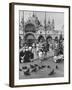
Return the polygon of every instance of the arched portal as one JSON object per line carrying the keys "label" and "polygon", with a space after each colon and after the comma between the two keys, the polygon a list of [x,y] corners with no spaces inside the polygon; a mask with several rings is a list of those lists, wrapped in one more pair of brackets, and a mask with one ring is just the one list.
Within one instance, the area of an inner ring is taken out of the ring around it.
{"label": "arched portal", "polygon": [[41,42],[39,41],[43,42],[45,40],[43,35],[40,35],[38,38],[38,42]]}
{"label": "arched portal", "polygon": [[50,35],[49,34],[46,38],[47,43],[51,43],[52,41],[52,36]]}
{"label": "arched portal", "polygon": [[33,33],[27,33],[24,38],[26,43],[27,43],[28,46],[30,46],[34,43],[36,39]]}

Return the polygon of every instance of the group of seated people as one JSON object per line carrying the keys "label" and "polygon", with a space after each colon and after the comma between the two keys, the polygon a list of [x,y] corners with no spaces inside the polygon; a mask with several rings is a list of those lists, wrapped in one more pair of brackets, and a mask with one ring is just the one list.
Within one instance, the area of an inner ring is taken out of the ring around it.
{"label": "group of seated people", "polygon": [[[47,39],[48,40],[43,41],[43,38],[40,38],[40,41],[36,43],[33,43],[33,44],[29,46],[25,43],[24,47],[22,51],[21,50],[19,55],[20,59],[20,63],[23,63],[30,62],[34,59],[35,55],[36,54],[38,58],[40,58],[44,55],[45,57],[49,51],[50,51],[54,52],[54,56],[59,56],[57,55],[63,54],[64,50],[63,51],[64,47],[64,44],[63,46],[64,39],[60,37],[58,40],[58,37],[55,37],[54,41],[50,35]],[[35,54],[34,55],[34,53],[35,53]]]}

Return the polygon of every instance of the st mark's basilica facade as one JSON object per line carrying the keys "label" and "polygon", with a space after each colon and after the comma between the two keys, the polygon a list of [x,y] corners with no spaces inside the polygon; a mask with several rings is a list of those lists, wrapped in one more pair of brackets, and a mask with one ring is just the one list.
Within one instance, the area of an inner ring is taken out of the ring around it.
{"label": "st mark's basilica facade", "polygon": [[46,22],[46,18],[44,21],[44,25],[40,24],[42,23],[40,22],[38,17],[33,13],[34,14],[30,17],[28,19],[25,23],[24,20],[24,18],[22,18],[22,19],[19,26],[19,43],[20,47],[23,47],[25,43],[27,43],[31,45],[33,43],[35,43],[39,41],[41,37],[45,40],[47,39],[47,37],[51,36],[53,40],[57,35],[58,38],[60,33],[61,34],[63,35],[63,30],[62,32],[58,30],[55,30],[55,21],[53,18],[51,21],[49,16],[47,24]]}

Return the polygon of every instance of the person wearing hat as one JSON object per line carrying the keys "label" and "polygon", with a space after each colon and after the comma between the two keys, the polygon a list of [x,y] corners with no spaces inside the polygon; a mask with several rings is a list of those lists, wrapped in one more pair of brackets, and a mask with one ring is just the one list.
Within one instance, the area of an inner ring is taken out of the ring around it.
{"label": "person wearing hat", "polygon": [[34,54],[32,52],[32,48],[33,47],[29,46],[29,55],[30,59],[33,59],[34,58]]}
{"label": "person wearing hat", "polygon": [[49,51],[50,47],[50,42],[52,41],[52,37],[49,35],[46,39],[46,43],[47,51]]}
{"label": "person wearing hat", "polygon": [[19,55],[20,64],[21,63],[23,62],[23,58],[24,54],[23,50],[22,50]]}
{"label": "person wearing hat", "polygon": [[61,40],[60,39],[58,48],[59,50],[59,54],[63,54],[64,52],[63,40]]}
{"label": "person wearing hat", "polygon": [[24,57],[25,48],[23,47],[21,51],[20,52],[19,56],[20,60],[20,63],[23,63],[24,59],[23,61]]}
{"label": "person wearing hat", "polygon": [[30,62],[29,52],[28,47],[25,47],[24,58],[24,63],[29,62]]}
{"label": "person wearing hat", "polygon": [[59,41],[59,46],[60,54],[63,54],[64,49],[63,51],[64,47],[64,44],[63,46],[64,39],[62,34],[60,34]]}
{"label": "person wearing hat", "polygon": [[32,51],[32,47],[30,45],[28,48],[29,51]]}
{"label": "person wearing hat", "polygon": [[36,55],[38,58],[39,47],[39,43],[37,41],[36,46]]}
{"label": "person wearing hat", "polygon": [[58,55],[59,49],[58,51],[59,41],[57,35],[54,40],[54,56],[58,56]]}

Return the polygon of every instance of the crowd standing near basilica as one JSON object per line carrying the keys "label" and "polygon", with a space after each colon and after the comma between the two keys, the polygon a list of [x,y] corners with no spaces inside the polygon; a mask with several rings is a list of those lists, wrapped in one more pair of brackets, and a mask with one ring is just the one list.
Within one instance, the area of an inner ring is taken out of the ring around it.
{"label": "crowd standing near basilica", "polygon": [[44,59],[44,57],[47,57],[54,56],[52,57],[56,56],[63,55],[64,51],[63,53],[64,49],[63,51],[64,47],[64,44],[63,46],[64,40],[62,36],[61,34],[59,40],[58,37],[54,37],[56,38],[54,39],[53,40],[51,36],[48,36],[47,40],[44,40],[42,36],[40,39],[40,40],[32,44],[28,43],[25,43],[21,51],[20,52],[20,63],[34,61],[32,60],[40,58]]}

